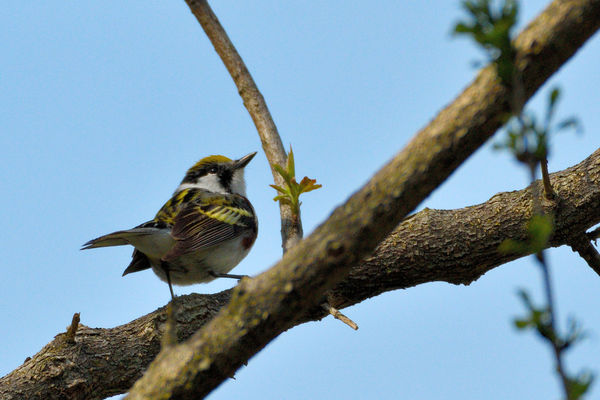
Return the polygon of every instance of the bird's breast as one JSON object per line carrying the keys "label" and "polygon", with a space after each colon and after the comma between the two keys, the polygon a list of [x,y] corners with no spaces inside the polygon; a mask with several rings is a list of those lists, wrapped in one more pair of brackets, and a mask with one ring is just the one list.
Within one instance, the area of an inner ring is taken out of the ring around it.
{"label": "bird's breast", "polygon": [[[197,283],[209,282],[215,279],[210,273],[210,271],[217,273],[227,273],[233,269],[248,253],[253,242],[254,242],[254,237],[249,244],[247,236],[242,236],[212,247],[189,253],[168,261],[168,265],[170,276],[172,283],[178,285],[189,285]],[[166,281],[166,276],[162,267],[159,263],[151,262],[153,270],[162,280]]]}

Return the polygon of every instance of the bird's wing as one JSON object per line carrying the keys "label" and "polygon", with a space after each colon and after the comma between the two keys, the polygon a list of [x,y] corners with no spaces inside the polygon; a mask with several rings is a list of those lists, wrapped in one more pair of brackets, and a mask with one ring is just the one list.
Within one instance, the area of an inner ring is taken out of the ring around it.
{"label": "bird's wing", "polygon": [[168,261],[188,253],[198,251],[237,237],[254,222],[254,217],[252,207],[246,199],[240,196],[232,195],[226,196],[209,194],[205,192],[202,196],[198,196],[174,215],[171,235],[175,240],[175,245],[162,259]]}

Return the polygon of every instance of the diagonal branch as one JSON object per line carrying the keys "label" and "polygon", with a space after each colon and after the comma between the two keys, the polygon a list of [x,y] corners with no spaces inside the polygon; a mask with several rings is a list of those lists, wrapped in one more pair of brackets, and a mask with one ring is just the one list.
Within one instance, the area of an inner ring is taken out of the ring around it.
{"label": "diagonal branch", "polygon": [[[507,238],[522,239],[527,236],[526,224],[531,215],[532,191],[530,187],[522,190],[497,194],[485,203],[456,210],[424,210],[406,219],[380,244],[372,255],[351,270],[349,276],[331,291],[330,301],[336,308],[343,308],[390,290],[405,288],[432,281],[444,281],[457,284],[469,284],[488,271],[521,256],[501,254],[497,250],[498,244]],[[160,340],[166,330],[166,311],[164,307],[129,323],[112,329],[93,329],[80,325],[75,336],[75,343],[70,343],[66,334],[59,335],[41,351],[10,374],[0,379],[0,399],[101,399],[111,395],[126,392],[141,375],[160,350]],[[594,154],[574,167],[550,175],[559,200],[555,221],[556,230],[549,246],[567,245],[581,232],[600,222],[600,153],[598,149]],[[191,295],[178,297],[177,330],[179,340],[185,340],[214,317],[231,298],[231,290],[211,295]],[[301,316],[296,323],[322,318],[326,314],[318,307]]]}
{"label": "diagonal branch", "polygon": [[[396,224],[424,199],[499,128],[507,112],[510,94],[498,81],[493,67],[487,67],[479,75],[474,84],[445,109],[362,188],[352,196],[307,238],[287,252],[278,264],[252,280],[243,280],[233,291],[231,300],[214,319],[184,343],[159,354],[142,378],[134,386],[127,398],[146,399],[163,397],[194,398],[203,397],[230,376],[252,356],[278,335],[296,324],[299,316],[322,301],[324,293],[342,280],[352,267],[374,250],[375,246],[389,234]],[[600,0],[556,0],[515,40],[518,70],[523,78],[525,98],[529,98],[549,76],[573,54],[586,38],[596,31],[600,23]]]}
{"label": "diagonal branch", "polygon": [[[283,179],[274,169],[273,165],[286,166],[287,156],[277,129],[264,99],[245,64],[222,26],[206,0],[186,0],[187,4],[207,35],[231,76],[246,107],[257,129],[265,153],[270,164],[275,184],[281,187],[285,186]],[[284,252],[288,250],[302,239],[303,234],[300,216],[294,217],[290,206],[280,203],[282,245]]]}

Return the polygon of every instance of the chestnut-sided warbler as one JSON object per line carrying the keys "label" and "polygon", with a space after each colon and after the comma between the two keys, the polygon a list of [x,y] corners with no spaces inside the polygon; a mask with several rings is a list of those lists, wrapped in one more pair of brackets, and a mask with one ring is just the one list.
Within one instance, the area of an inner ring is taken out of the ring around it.
{"label": "chestnut-sided warbler", "polygon": [[124,271],[123,275],[151,268],[160,279],[168,283],[172,298],[174,298],[172,284],[185,285],[210,281],[218,277],[241,278],[242,276],[228,274],[248,253],[256,238],[258,223],[253,207],[245,196],[244,167],[255,157],[256,151],[235,161],[221,155],[205,157],[190,168],[172,196],[157,213],[154,219],[131,229],[119,231],[93,239],[83,245],[82,250],[99,247],[129,245],[135,247],[130,265]]}

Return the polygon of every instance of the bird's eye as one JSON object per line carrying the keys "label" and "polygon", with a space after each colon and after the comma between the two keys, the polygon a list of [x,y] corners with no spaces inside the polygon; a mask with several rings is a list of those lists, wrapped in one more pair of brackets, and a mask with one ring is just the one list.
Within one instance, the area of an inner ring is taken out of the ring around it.
{"label": "bird's eye", "polygon": [[210,166],[209,173],[214,174],[218,172],[218,168],[215,166],[211,167]]}

